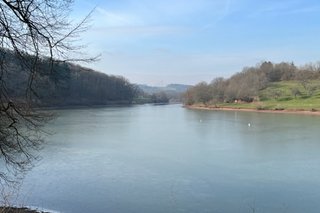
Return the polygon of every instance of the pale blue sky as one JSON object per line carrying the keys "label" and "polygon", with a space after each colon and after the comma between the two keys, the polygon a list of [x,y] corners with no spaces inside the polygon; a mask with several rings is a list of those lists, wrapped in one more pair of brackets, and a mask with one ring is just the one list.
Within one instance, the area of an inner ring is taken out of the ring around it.
{"label": "pale blue sky", "polygon": [[83,35],[83,41],[89,44],[88,51],[92,54],[102,53],[101,61],[91,64],[85,65],[108,74],[122,75],[134,83],[144,83],[152,85],[165,85],[169,83],[179,83],[194,84],[202,80],[209,81],[218,76],[228,77],[246,66],[252,66],[264,60],[269,60],[274,62],[289,61],[299,65],[320,60],[320,2],[315,0],[177,0],[82,0],[75,0],[73,19],[85,16],[92,8],[96,7],[92,16],[91,29]]}

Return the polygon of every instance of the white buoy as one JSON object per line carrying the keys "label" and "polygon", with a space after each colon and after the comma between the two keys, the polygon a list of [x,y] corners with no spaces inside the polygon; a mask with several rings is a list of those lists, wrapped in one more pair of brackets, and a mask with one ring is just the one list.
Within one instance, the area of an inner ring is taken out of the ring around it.
{"label": "white buoy", "polygon": [[202,120],[200,118],[199,122],[202,123]]}
{"label": "white buoy", "polygon": [[248,123],[248,127],[251,127],[251,123]]}

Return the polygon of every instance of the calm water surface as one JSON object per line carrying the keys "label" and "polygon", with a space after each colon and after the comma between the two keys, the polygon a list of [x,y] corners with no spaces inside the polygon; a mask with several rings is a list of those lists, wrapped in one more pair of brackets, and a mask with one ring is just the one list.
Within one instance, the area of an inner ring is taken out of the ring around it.
{"label": "calm water surface", "polygon": [[237,112],[198,111],[185,109],[179,105],[147,106],[70,110],[57,111],[59,117],[46,127],[54,134],[48,138],[48,143],[41,153],[43,158],[27,176],[21,189],[19,201],[31,206],[36,206],[68,213],[133,213],[156,212],[162,213],[175,212],[210,212],[214,213],[235,212],[239,213],[260,212],[285,212],[292,213],[299,212],[320,213],[320,117],[301,115],[291,115]]}

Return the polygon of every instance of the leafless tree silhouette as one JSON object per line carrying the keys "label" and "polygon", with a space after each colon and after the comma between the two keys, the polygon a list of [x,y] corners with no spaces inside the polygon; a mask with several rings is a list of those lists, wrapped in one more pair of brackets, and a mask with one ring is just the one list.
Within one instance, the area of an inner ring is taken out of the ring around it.
{"label": "leafless tree silhouette", "polygon": [[[39,64],[45,60],[48,65],[52,75],[55,71],[53,68],[55,63],[59,63],[71,61],[92,61],[96,58],[82,58],[81,50],[83,46],[77,45],[79,38],[79,34],[87,29],[87,22],[90,14],[78,23],[75,24],[67,18],[70,13],[73,2],[72,0],[1,0],[0,3],[0,160],[0,180],[10,181],[7,174],[8,170],[13,174],[23,173],[29,169],[37,155],[35,151],[39,149],[43,141],[42,132],[42,127],[51,116],[48,114],[35,109],[37,101],[37,89],[34,83],[41,71]],[[16,97],[8,91],[9,72],[12,67],[19,70],[26,80],[22,85],[24,93],[23,97]]]}

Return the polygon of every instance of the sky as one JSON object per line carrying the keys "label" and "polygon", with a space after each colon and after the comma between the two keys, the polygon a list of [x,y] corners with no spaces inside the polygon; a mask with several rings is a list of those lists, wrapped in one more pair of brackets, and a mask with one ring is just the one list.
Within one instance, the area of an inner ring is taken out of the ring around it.
{"label": "sky", "polygon": [[283,62],[293,62],[297,65],[320,61],[320,5],[319,0],[183,0],[75,0],[71,19],[75,21],[79,20],[94,9],[90,19],[90,28],[82,36],[82,42],[87,45],[86,53],[93,55],[101,54],[99,62],[83,65],[104,73],[123,76],[133,83],[146,84],[156,86],[162,86],[172,83],[195,84],[201,81],[209,82],[216,77],[228,77],[248,66],[254,66],[262,61]]}

